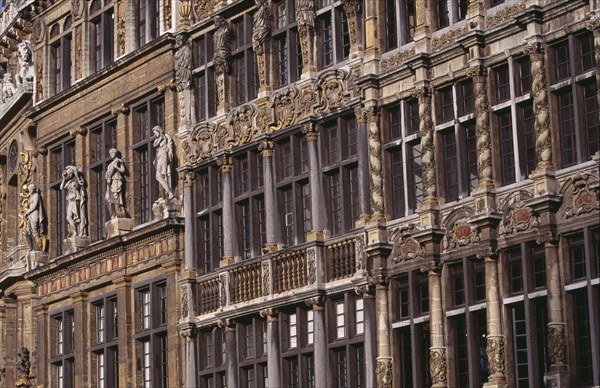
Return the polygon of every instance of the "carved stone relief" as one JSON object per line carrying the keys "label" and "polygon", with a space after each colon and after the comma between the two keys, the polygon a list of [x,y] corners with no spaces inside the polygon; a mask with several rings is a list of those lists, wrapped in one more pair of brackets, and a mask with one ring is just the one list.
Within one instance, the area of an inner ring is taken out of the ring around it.
{"label": "carved stone relief", "polygon": [[187,164],[194,164],[203,159],[206,159],[212,156],[215,146],[213,140],[214,127],[208,123],[203,123],[193,131],[187,139],[183,140],[181,145],[183,152],[184,162]]}
{"label": "carved stone relief", "polygon": [[590,183],[595,180],[590,174],[584,173],[578,173],[567,180],[562,190],[564,198],[563,208],[564,206],[563,214],[564,218],[569,218],[593,212],[595,210],[600,209],[600,203],[597,196],[590,188]]}
{"label": "carved stone relief", "polygon": [[512,19],[513,15],[520,11],[526,10],[526,1],[521,1],[521,2],[508,6],[495,13],[496,14],[486,16],[485,21],[485,27],[490,28],[495,26],[499,24]]}
{"label": "carved stone relief", "polygon": [[200,21],[209,17],[214,7],[214,0],[194,0],[193,7],[196,21]]}
{"label": "carved stone relief", "polygon": [[417,230],[413,223],[408,226],[397,229],[390,234],[393,244],[392,251],[390,255],[391,263],[396,264],[407,261],[418,260],[416,259],[423,260],[426,255],[426,250],[411,234],[417,231]]}
{"label": "carved stone relief", "polygon": [[565,325],[563,324],[553,324],[551,322],[548,326],[548,356],[550,361],[552,365],[563,365],[567,363],[566,350]]}
{"label": "carved stone relief", "polygon": [[419,128],[421,137],[422,173],[423,187],[425,194],[425,200],[430,200],[436,197],[437,193],[436,178],[436,169],[435,152],[433,138],[433,127],[431,97],[431,88],[423,86],[418,89],[416,93],[419,103],[419,116],[420,124]]}
{"label": "carved stone relief", "polygon": [[521,201],[517,201],[510,205],[508,212],[504,217],[504,221],[500,228],[500,233],[508,235],[514,233],[523,232],[540,225],[540,218],[534,213],[532,208],[531,208]]}
{"label": "carved stone relief", "polygon": [[189,315],[189,286],[187,285],[182,285],[181,288],[181,317],[186,319]]}
{"label": "carved stone relief", "polygon": [[231,127],[234,139],[234,145],[246,144],[254,139],[258,134],[258,128],[253,125],[253,120],[256,110],[256,106],[252,103],[239,106],[233,109],[229,112],[228,119],[229,124]]}
{"label": "carved stone relief", "polygon": [[271,105],[274,111],[276,129],[281,129],[287,127],[296,123],[297,116],[296,101],[300,91],[296,85],[290,85],[274,92],[271,98]]}
{"label": "carved stone relief", "polygon": [[164,29],[168,31],[171,27],[172,11],[171,0],[163,0],[163,6],[164,16],[163,21]]}
{"label": "carved stone relief", "polygon": [[356,272],[366,271],[367,267],[368,255],[365,250],[365,238],[364,233],[355,237],[355,249],[356,259],[355,257],[356,265]]}
{"label": "carved stone relief", "polygon": [[437,38],[432,39],[432,49],[435,51],[445,47],[448,47],[455,43],[456,39],[466,34],[469,30],[469,26],[467,25],[461,28],[457,28],[444,34]]}
{"label": "carved stone relief", "polygon": [[443,244],[443,249],[454,249],[468,245],[480,241],[480,234],[476,226],[471,224],[464,218],[458,220],[454,223],[449,231],[447,231]]}
{"label": "carved stone relief", "polygon": [[504,338],[501,336],[487,336],[486,352],[488,361],[488,368],[490,376],[499,375],[504,375],[506,371],[505,370],[505,353]]}
{"label": "carved stone relief", "polygon": [[323,73],[317,81],[317,89],[319,93],[319,106],[315,109],[319,113],[329,111],[343,107],[348,102],[350,97],[344,85],[344,81],[348,76],[347,72],[338,69],[333,71]]}
{"label": "carved stone relief", "polygon": [[261,263],[262,283],[262,292],[263,296],[267,296],[271,294],[272,290],[271,281],[271,264],[270,260],[265,260]]}
{"label": "carved stone relief", "polygon": [[125,27],[126,23],[126,17],[127,7],[126,0],[117,0],[117,27],[116,31],[118,51],[119,55],[123,55],[125,52],[125,35],[126,31]]}
{"label": "carved stone relief", "polygon": [[478,156],[477,161],[478,176],[479,180],[491,183],[493,182],[492,175],[492,155],[491,132],[489,122],[489,114],[490,116],[487,85],[487,72],[481,64],[469,69],[467,75],[473,78],[474,84],[476,122],[476,137],[477,135],[476,147]]}
{"label": "carved stone relief", "polygon": [[375,369],[377,384],[377,388],[392,388],[393,376],[393,369],[392,362],[391,358],[378,358],[376,361],[376,371]]}
{"label": "carved stone relief", "polygon": [[382,73],[384,73],[392,70],[397,69],[409,58],[416,54],[415,48],[411,48],[411,49],[403,51],[397,53],[382,59],[380,63],[380,69]]}
{"label": "carved stone relief", "polygon": [[312,284],[316,282],[316,252],[315,248],[308,248],[306,252],[307,262],[307,278],[308,284]]}
{"label": "carved stone relief", "polygon": [[430,372],[433,385],[437,384],[444,385],[447,383],[447,366],[446,353],[445,349],[441,348],[442,349],[430,349]]}

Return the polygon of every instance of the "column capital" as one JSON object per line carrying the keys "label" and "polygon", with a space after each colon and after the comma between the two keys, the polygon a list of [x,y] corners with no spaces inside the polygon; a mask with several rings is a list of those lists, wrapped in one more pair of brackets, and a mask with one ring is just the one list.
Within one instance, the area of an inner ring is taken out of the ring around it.
{"label": "column capital", "polygon": [[237,322],[234,319],[230,318],[225,318],[217,321],[217,326],[222,329],[225,329],[226,333],[228,331],[235,331]]}
{"label": "column capital", "polygon": [[228,155],[224,155],[217,160],[217,165],[221,168],[223,173],[230,173],[232,172],[233,164],[233,159],[232,157]]}
{"label": "column capital", "polygon": [[273,156],[274,144],[272,141],[268,140],[264,140],[260,142],[258,146],[258,150],[261,152],[263,157],[271,157]]}
{"label": "column capital", "polygon": [[354,288],[355,294],[361,296],[364,298],[374,298],[375,296],[374,288],[372,284],[365,284],[363,285],[357,286]]}
{"label": "column capital", "polygon": [[367,109],[365,109],[362,105],[358,105],[354,107],[354,111],[356,120],[359,123],[363,123],[367,122]]}
{"label": "column capital", "polygon": [[426,98],[430,98],[432,95],[432,91],[431,87],[425,84],[420,84],[422,85],[417,86],[415,90],[412,94],[413,97],[419,99],[417,100],[421,101]]}
{"label": "column capital", "polygon": [[312,309],[316,311],[320,311],[324,310],[326,300],[326,296],[319,295],[305,300],[305,304],[310,307],[312,307]]}
{"label": "column capital", "polygon": [[318,139],[319,133],[319,128],[311,121],[303,124],[302,125],[302,131],[308,141],[315,141]]}
{"label": "column capital", "polygon": [[382,290],[387,289],[388,286],[390,281],[390,277],[384,272],[383,272],[373,276],[368,279],[370,285],[374,285],[375,286],[377,290]]}
{"label": "column capital", "polygon": [[548,233],[541,235],[536,238],[536,242],[538,245],[542,245],[542,244],[546,247],[557,247],[559,243],[560,238],[560,234],[558,234],[554,232],[548,232]]}
{"label": "column capital", "polygon": [[467,68],[466,75],[467,77],[472,78],[473,78],[474,82],[480,82],[485,81],[485,77],[487,76],[487,70],[483,64],[482,62],[475,64]]}
{"label": "column capital", "polygon": [[479,250],[476,254],[477,259],[482,260],[486,262],[491,261],[497,261],[499,254],[499,250],[495,249],[495,248],[488,246],[489,247],[484,247]]}
{"label": "column capital", "polygon": [[545,48],[544,42],[535,40],[527,43],[526,47],[524,49],[524,53],[530,56],[532,61],[537,61],[544,60]]}
{"label": "column capital", "polygon": [[593,31],[597,33],[600,32],[600,10],[597,10],[590,12],[588,17],[588,21],[586,21],[586,29]]}
{"label": "column capital", "polygon": [[187,326],[179,329],[179,335],[187,341],[195,341],[196,339],[196,328],[192,326]]}
{"label": "column capital", "polygon": [[193,171],[187,170],[179,172],[180,179],[183,183],[183,187],[192,187],[195,179],[196,175]]}
{"label": "column capital", "polygon": [[274,321],[278,321],[279,317],[279,310],[274,308],[267,308],[265,309],[261,309],[259,313],[261,317],[266,318],[268,322]]}

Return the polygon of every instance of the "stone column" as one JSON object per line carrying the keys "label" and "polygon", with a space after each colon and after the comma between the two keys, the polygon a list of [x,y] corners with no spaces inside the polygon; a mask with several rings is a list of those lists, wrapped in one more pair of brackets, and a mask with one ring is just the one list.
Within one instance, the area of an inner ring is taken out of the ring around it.
{"label": "stone column", "polygon": [[371,199],[371,220],[376,221],[385,221],[384,195],[383,188],[383,168],[382,153],[381,138],[378,120],[380,115],[375,106],[368,107],[367,119],[368,123],[368,150],[369,168],[371,179],[370,183]]}
{"label": "stone column", "polygon": [[231,319],[225,319],[218,322],[219,325],[225,332],[226,360],[226,384],[227,388],[236,388],[239,386],[238,381],[238,366],[236,328],[236,322]]}
{"label": "stone column", "polygon": [[321,296],[316,296],[305,301],[307,306],[311,306],[313,311],[314,339],[314,362],[315,384],[316,387],[328,387],[328,362],[327,337],[325,311],[325,297]]}
{"label": "stone column", "polygon": [[[18,346],[17,340],[18,336],[16,324],[18,318],[17,311],[17,300],[5,295],[2,298],[4,314],[3,330],[2,335],[3,354],[2,367],[7,371],[14,371],[5,374],[5,387],[14,387],[16,383],[16,366]],[[44,364],[39,364],[40,372],[45,371],[48,367]],[[46,345],[50,346],[50,341],[46,339]]]}
{"label": "stone column", "polygon": [[274,145],[272,141],[264,140],[259,145],[259,151],[261,151],[263,159],[263,166],[264,188],[265,192],[264,196],[265,206],[266,241],[263,249],[267,252],[273,252],[277,250],[276,217],[276,206],[273,206],[276,202],[274,181],[273,160],[273,153]]}
{"label": "stone column", "polygon": [[430,336],[431,340],[430,357],[430,371],[432,383],[432,387],[447,387],[447,357],[444,336],[444,318],[442,309],[441,280],[441,265],[432,260],[421,269],[428,271],[430,302],[430,325],[431,329]]}
{"label": "stone column", "polygon": [[224,256],[221,260],[220,265],[222,267],[228,265],[233,264],[235,260],[234,255],[235,224],[233,210],[233,190],[232,173],[233,161],[232,157],[226,155],[220,158],[217,162],[221,168],[223,189],[222,187],[222,206],[223,228],[223,242]]}
{"label": "stone column", "polygon": [[546,261],[547,302],[548,308],[548,358],[550,361],[550,368],[545,374],[548,386],[553,386],[552,383],[560,387],[567,386],[569,378],[567,351],[567,329],[563,314],[563,308],[562,291],[560,275],[560,267],[558,253],[558,247],[559,241],[557,236],[553,233],[549,233],[537,239],[537,244],[544,244]]}
{"label": "stone column", "polygon": [[315,60],[315,24],[316,19],[315,6],[315,2],[311,0],[296,0],[296,20],[298,29],[302,58],[302,78],[309,77],[317,71]]}
{"label": "stone column", "polygon": [[320,170],[318,156],[318,139],[319,131],[313,122],[308,122],[303,125],[303,132],[306,136],[309,154],[310,174],[311,213],[312,215],[312,228],[307,237],[307,241],[321,240],[325,237],[323,235],[324,225],[324,215],[322,209],[322,203],[323,197],[322,192]]}
{"label": "stone column", "polygon": [[185,387],[196,387],[197,383],[196,379],[197,373],[196,350],[197,344],[197,340],[195,328],[192,326],[188,326],[181,330],[180,329],[180,334],[185,340]]}
{"label": "stone column", "polygon": [[481,63],[469,69],[467,75],[473,78],[475,99],[476,129],[476,133],[477,139],[476,146],[478,158],[477,159],[477,164],[479,183],[480,188],[487,190],[494,188],[493,176],[492,157],[491,131],[489,121],[489,104],[487,90],[487,72],[485,68]]}
{"label": "stone column", "polygon": [[600,10],[595,10],[590,13],[588,22],[586,24],[586,28],[591,31],[593,31],[594,37],[595,52],[596,70],[597,96],[597,103],[600,108],[600,66],[597,64],[600,64]]}
{"label": "stone column", "polygon": [[217,112],[219,115],[224,114],[229,110],[231,101],[231,89],[230,84],[231,82],[230,59],[235,33],[231,22],[218,15],[213,18],[213,20],[216,28],[213,35],[214,54],[213,61],[215,65],[217,97]]}
{"label": "stone column", "polygon": [[491,247],[483,250],[478,254],[478,259],[483,259],[485,264],[486,303],[487,323],[487,342],[486,351],[488,359],[488,365],[489,375],[488,382],[483,385],[486,387],[506,387],[505,353],[504,338],[502,333],[501,310],[501,305],[499,289],[498,270],[497,253]]}
{"label": "stone column", "polygon": [[526,51],[530,56],[532,77],[532,89],[534,118],[534,126],[536,137],[537,170],[554,170],[552,152],[551,124],[549,106],[545,62],[545,46],[543,42],[537,41],[533,41],[528,44]]}
{"label": "stone column", "polygon": [[423,206],[427,205],[432,206],[437,206],[437,194],[436,167],[434,143],[434,129],[432,117],[432,107],[431,103],[432,93],[431,89],[427,86],[420,86],[417,91],[417,95],[419,103],[419,115],[420,125],[419,127],[421,139],[422,167],[422,176],[424,195]]}
{"label": "stone column", "polygon": [[358,106],[355,109],[355,114],[357,126],[358,163],[359,167],[358,172],[359,199],[360,213],[358,222],[359,226],[367,222],[370,217],[370,189],[368,144],[367,110],[362,107]]}
{"label": "stone column", "polygon": [[260,311],[260,315],[267,318],[267,344],[268,348],[267,359],[267,364],[268,386],[278,387],[282,386],[281,356],[279,332],[279,310],[269,308]]}
{"label": "stone column", "polygon": [[362,296],[364,305],[364,322],[365,326],[364,330],[364,346],[365,368],[365,387],[376,387],[375,370],[377,351],[377,332],[376,309],[376,303],[374,290],[369,284],[361,287],[357,287],[355,290],[357,294]]}
{"label": "stone column", "polygon": [[191,269],[196,267],[195,244],[195,221],[193,201],[193,186],[195,178],[195,173],[191,171],[185,171],[180,174],[183,187],[184,217],[185,222],[184,237],[184,269]]}
{"label": "stone column", "polygon": [[73,346],[74,354],[78,356],[74,366],[74,378],[73,382],[74,386],[81,387],[90,385],[89,376],[86,366],[89,361],[89,355],[88,348],[90,345],[90,340],[92,333],[89,333],[88,307],[87,292],[79,291],[70,296],[72,303],[74,316],[73,317],[75,326],[80,329],[75,330],[73,337]]}
{"label": "stone column", "polygon": [[[49,338],[48,329],[50,326],[48,312],[48,306],[43,304],[38,304],[33,310],[34,315],[36,322],[36,329],[35,334],[39,340],[33,349],[35,356],[35,365],[32,369],[32,374],[36,376],[36,383],[40,386],[48,386],[47,375],[45,372],[47,367],[46,359],[50,358],[50,352],[49,343],[43,339]],[[0,322],[3,323],[5,318],[2,309],[0,309]],[[0,342],[2,349],[7,349],[4,343],[4,338]],[[0,328],[0,336],[3,336],[3,330]]]}
{"label": "stone column", "polygon": [[383,271],[374,278],[376,290],[375,300],[376,318],[376,327],[377,349],[376,367],[375,371],[377,383],[377,388],[393,388],[393,367],[391,354],[390,337],[389,317],[388,308],[388,292],[389,278]]}

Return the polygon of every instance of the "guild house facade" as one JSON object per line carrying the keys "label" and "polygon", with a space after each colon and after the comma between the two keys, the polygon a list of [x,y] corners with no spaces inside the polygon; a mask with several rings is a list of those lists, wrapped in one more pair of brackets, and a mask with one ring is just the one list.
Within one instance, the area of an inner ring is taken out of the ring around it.
{"label": "guild house facade", "polygon": [[307,388],[362,387],[587,387],[600,385],[600,213],[599,190],[600,136],[600,0],[3,0],[0,16],[0,320],[0,387],[236,387]]}

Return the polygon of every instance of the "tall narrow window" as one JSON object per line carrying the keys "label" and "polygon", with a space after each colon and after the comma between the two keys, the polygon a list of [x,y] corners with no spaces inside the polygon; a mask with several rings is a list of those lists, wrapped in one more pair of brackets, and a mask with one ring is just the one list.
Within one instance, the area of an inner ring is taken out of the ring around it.
{"label": "tall narrow window", "polygon": [[94,0],[90,7],[90,18],[93,30],[92,32],[91,47],[93,70],[97,72],[113,63],[114,57],[114,14],[112,2],[106,1],[104,6],[100,0]]}

